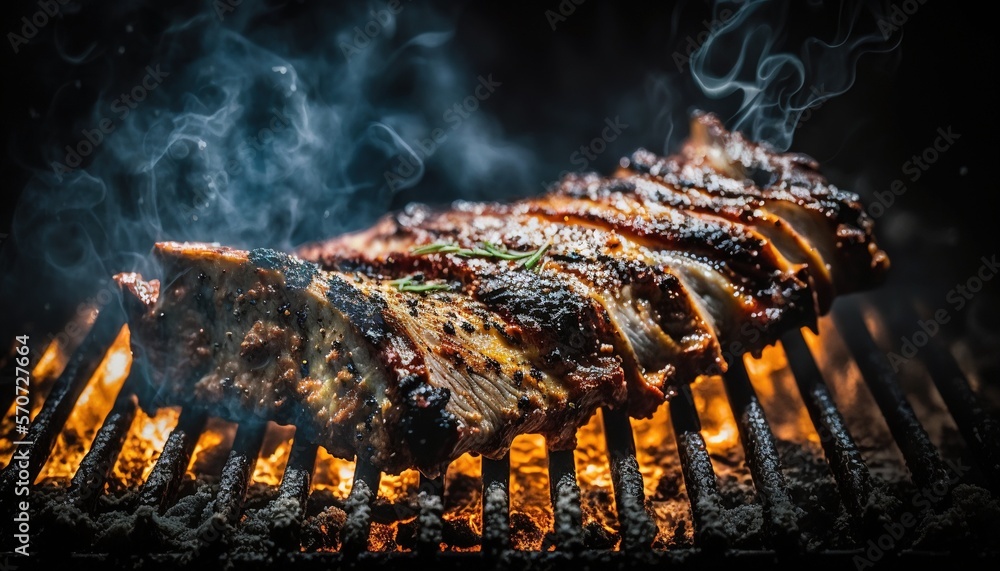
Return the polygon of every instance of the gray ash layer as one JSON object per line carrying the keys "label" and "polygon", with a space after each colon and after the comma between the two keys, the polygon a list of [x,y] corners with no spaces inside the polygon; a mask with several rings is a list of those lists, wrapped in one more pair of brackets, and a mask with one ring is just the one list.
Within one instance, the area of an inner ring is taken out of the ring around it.
{"label": "gray ash layer", "polygon": [[[35,532],[33,538],[40,552],[97,553],[132,561],[161,554],[180,556],[182,561],[227,561],[233,556],[274,561],[293,553],[338,550],[340,532],[349,522],[347,501],[324,490],[314,491],[304,512],[295,500],[278,498],[276,488],[262,484],[251,484],[240,523],[234,527],[212,514],[218,483],[213,478],[185,479],[175,504],[160,514],[148,507],[136,507],[136,490],[121,490],[102,497],[92,515],[67,505],[64,487],[50,483],[36,486],[33,497]],[[839,492],[820,451],[814,447],[778,441],[792,500],[802,510],[795,516],[806,552],[863,548],[874,530],[877,539],[879,528],[904,530],[896,545],[942,552],[973,552],[994,549],[993,540],[1000,531],[1000,505],[986,490],[974,484],[956,483],[948,498],[932,504],[914,500],[919,491],[905,478],[882,482],[870,501],[870,510],[882,516],[864,530],[843,508]],[[738,458],[726,458],[735,464],[718,482],[724,505],[718,519],[733,548],[755,550],[769,548],[763,513],[748,475]],[[415,550],[419,534],[417,489],[410,496],[391,505],[380,497],[371,508],[372,520],[378,524],[398,524],[374,529],[385,548]],[[530,517],[511,506],[511,537],[542,541],[543,546],[554,545],[553,531],[540,528]],[[462,550],[478,546],[480,538],[464,518],[443,521],[442,537],[446,544]],[[479,503],[481,480],[461,475],[450,483],[444,510],[454,509],[458,502]],[[619,535],[584,517],[584,550],[611,550],[620,540]],[[674,541],[654,543],[654,549],[682,550],[691,548],[690,535],[685,535],[687,521],[682,520],[672,532]],[[667,475],[654,500],[667,492],[683,497],[683,490]],[[584,490],[584,506],[602,498]],[[603,500],[613,506],[613,497],[606,493]]]}

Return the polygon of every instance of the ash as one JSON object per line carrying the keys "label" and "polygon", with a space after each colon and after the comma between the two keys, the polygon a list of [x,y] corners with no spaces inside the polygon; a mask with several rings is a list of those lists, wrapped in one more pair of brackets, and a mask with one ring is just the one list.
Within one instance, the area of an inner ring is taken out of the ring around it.
{"label": "ash", "polygon": [[[152,507],[138,505],[138,490],[110,486],[90,514],[68,503],[65,484],[50,482],[37,485],[32,496],[37,533],[33,538],[40,553],[99,554],[132,566],[138,560],[167,556],[179,558],[179,563],[211,563],[227,569],[233,556],[265,562],[286,560],[291,553],[338,551],[340,533],[348,521],[346,501],[327,490],[313,490],[305,510],[296,500],[279,497],[277,488],[263,484],[251,484],[238,525],[223,520],[212,511],[219,481],[206,477],[184,479],[174,504],[161,513]],[[789,493],[798,510],[794,515],[800,531],[802,549],[807,552],[860,549],[884,527],[900,521],[911,510],[916,521],[899,542],[900,548],[947,552],[972,552],[994,549],[992,540],[1000,534],[1000,503],[975,481],[975,475],[955,485],[946,498],[927,509],[915,510],[911,499],[918,491],[903,473],[897,478],[875,478],[880,484],[867,507],[879,517],[863,526],[843,508],[838,488],[818,445],[777,441]],[[770,548],[763,509],[756,497],[751,479],[739,456],[719,459],[731,469],[720,470],[719,489],[724,505],[718,518],[732,548],[754,550]],[[445,497],[444,513],[463,513],[463,517],[444,517],[441,533],[444,544],[452,551],[477,550],[480,540],[475,514],[481,504],[481,479],[459,474],[449,482]],[[414,550],[419,535],[415,489],[410,497],[391,504],[380,498],[372,507],[372,541],[379,550]],[[687,505],[679,474],[666,473],[647,504],[662,532],[653,545],[654,550],[685,550],[693,547],[690,519],[656,509],[656,505]],[[609,525],[584,518],[584,550],[614,550],[621,538]],[[553,547],[553,533],[511,506],[511,538],[542,539],[545,548]],[[613,497],[602,491],[583,490],[584,495],[613,507]],[[872,473],[881,475],[894,468],[872,463]]]}

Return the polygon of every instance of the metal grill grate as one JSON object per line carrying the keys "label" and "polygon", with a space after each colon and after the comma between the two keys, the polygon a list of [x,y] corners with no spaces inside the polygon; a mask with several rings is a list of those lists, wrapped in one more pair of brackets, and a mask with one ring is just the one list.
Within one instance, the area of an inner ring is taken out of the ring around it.
{"label": "metal grill grate", "polygon": [[[429,556],[466,562],[470,557],[494,561],[533,555],[511,549],[510,457],[482,460],[482,519],[481,550],[476,553],[441,553],[444,480],[421,478],[418,499],[416,546],[412,553],[368,553],[374,503],[382,474],[364,461],[356,463],[353,485],[346,503],[347,518],[340,532],[340,551],[322,556],[378,564],[394,557]],[[741,363],[725,374],[724,384],[756,495],[763,510],[766,550],[740,554],[747,559],[796,553],[797,561],[841,565],[862,551],[803,553],[799,523],[804,513],[790,495],[773,433],[745,369]],[[781,338],[784,351],[847,513],[864,537],[874,537],[891,515],[880,511],[879,488],[831,395],[817,362],[800,332],[794,331]],[[879,350],[859,310],[838,305],[834,319],[901,452],[916,487],[948,486],[948,467],[918,419],[884,353]],[[693,522],[694,550],[701,558],[729,552],[732,541],[721,518],[724,503],[690,389],[684,386],[668,405]],[[602,414],[621,542],[615,557],[662,563],[687,561],[689,556],[651,548],[658,529],[648,509],[629,418],[619,411],[603,410]],[[53,386],[27,436],[31,461],[28,470],[31,481],[37,478],[83,388],[124,322],[120,313],[109,309],[101,312],[87,336]],[[957,426],[972,451],[988,486],[995,492],[1000,481],[1000,431],[993,416],[981,404],[949,352],[934,342],[926,353],[926,365]],[[141,370],[135,366],[71,481],[66,500],[80,510],[92,512],[113,468],[138,407],[135,390]],[[556,552],[536,556],[597,561],[610,555],[585,547],[580,493],[572,451],[555,451],[547,455]],[[135,508],[145,505],[162,512],[175,503],[179,487],[207,418],[196,410],[184,410],[135,500]],[[265,434],[265,424],[241,424],[224,467],[207,524],[225,529],[240,525],[247,492]],[[317,457],[317,445],[295,438],[277,495],[270,504],[294,500],[304,507],[309,500],[311,477]],[[300,553],[295,532],[274,540],[307,565],[320,555]],[[0,501],[11,499],[18,473],[11,467],[0,473]]]}

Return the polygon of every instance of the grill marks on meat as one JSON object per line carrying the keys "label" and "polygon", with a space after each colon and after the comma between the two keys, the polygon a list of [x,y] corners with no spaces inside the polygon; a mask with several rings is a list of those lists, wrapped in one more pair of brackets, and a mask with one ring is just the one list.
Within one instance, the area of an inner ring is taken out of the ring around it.
{"label": "grill marks on meat", "polygon": [[[614,176],[569,175],[544,196],[510,203],[457,203],[444,211],[416,205],[386,217],[368,229],[301,248],[297,258],[267,250],[246,252],[199,244],[159,244],[154,252],[163,262],[166,286],[126,273],[118,281],[137,298],[131,322],[136,351],[152,362],[151,403],[196,404],[236,421],[250,413],[292,424],[339,457],[363,456],[388,473],[412,467],[435,475],[462,452],[500,456],[518,433],[543,433],[553,449],[573,447],[576,429],[600,406],[625,407],[632,416],[650,416],[677,385],[725,370],[724,354],[758,351],[791,327],[812,326],[837,295],[877,285],[889,263],[873,241],[871,224],[856,196],[827,185],[811,161],[799,155],[777,154],[725,131],[716,119],[707,115],[694,119],[691,139],[677,156],[663,158],[640,149]],[[490,242],[518,252],[550,247],[533,271],[517,262],[440,253],[416,255],[414,247],[441,242],[474,249]],[[450,284],[451,290],[425,293],[399,291],[389,280],[413,275]]]}

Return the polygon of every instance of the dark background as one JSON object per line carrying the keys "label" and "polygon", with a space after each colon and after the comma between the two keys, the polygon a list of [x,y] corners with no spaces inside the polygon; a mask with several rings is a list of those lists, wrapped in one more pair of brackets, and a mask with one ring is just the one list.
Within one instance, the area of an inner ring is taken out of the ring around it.
{"label": "dark background", "polygon": [[[998,74],[995,23],[986,15],[942,1],[906,2],[916,9],[890,38],[893,50],[863,55],[857,62],[857,77],[852,89],[814,109],[792,141],[791,150],[813,155],[833,183],[860,193],[867,200],[904,176],[903,163],[933,143],[937,129],[951,127],[961,138],[901,197],[876,228],[895,265],[888,288],[911,288],[939,306],[948,290],[976,272],[981,257],[999,252],[992,201],[998,188],[992,167],[997,161],[997,106],[991,80]],[[446,177],[447,161],[431,164],[419,184],[393,196],[390,207],[399,208],[411,200],[438,202],[469,196],[531,194],[568,168],[570,153],[599,133],[605,118],[619,115],[633,126],[590,166],[598,170],[611,170],[620,158],[641,145],[662,153],[668,145],[663,120],[648,115],[657,103],[649,91],[650,78],[677,72],[671,56],[704,29],[713,16],[706,2],[583,2],[552,30],[544,11],[559,11],[559,1],[542,2],[474,2],[438,5],[456,33],[448,46],[471,74],[490,73],[503,80],[503,90],[482,105],[508,137],[538,156],[533,173],[539,184],[527,189],[492,188],[487,180],[474,194]],[[131,86],[157,50],[163,29],[200,10],[211,10],[212,3],[133,2],[114,6],[85,0],[70,3],[14,56],[8,42],[3,45],[5,78],[3,182],[4,186],[0,233],[9,233],[24,186],[55,150],[78,140],[94,106],[117,86]],[[33,260],[24,260],[16,240],[7,239],[0,254],[5,283],[0,302],[5,339],[22,327],[59,318],[84,290],[62,288]],[[306,2],[267,3],[268,10],[254,26],[298,26],[306,49],[339,25],[337,9]],[[843,6],[833,3],[795,2],[789,12],[783,40],[792,45],[808,35],[831,35]],[[18,0],[4,3],[3,33],[20,30],[22,17],[38,12],[38,2]],[[672,117],[694,108],[732,109],[732,105],[677,91]],[[301,241],[323,238],[304,226],[295,236]],[[983,302],[976,305],[995,323],[995,304]],[[407,91],[403,81],[394,97],[405,108]],[[1000,288],[990,281],[981,299],[990,300]],[[408,23],[402,17],[398,37],[405,41]],[[889,13],[894,3],[872,4]],[[683,133],[683,120],[678,120],[673,137]],[[354,227],[371,221],[359,216]]]}

